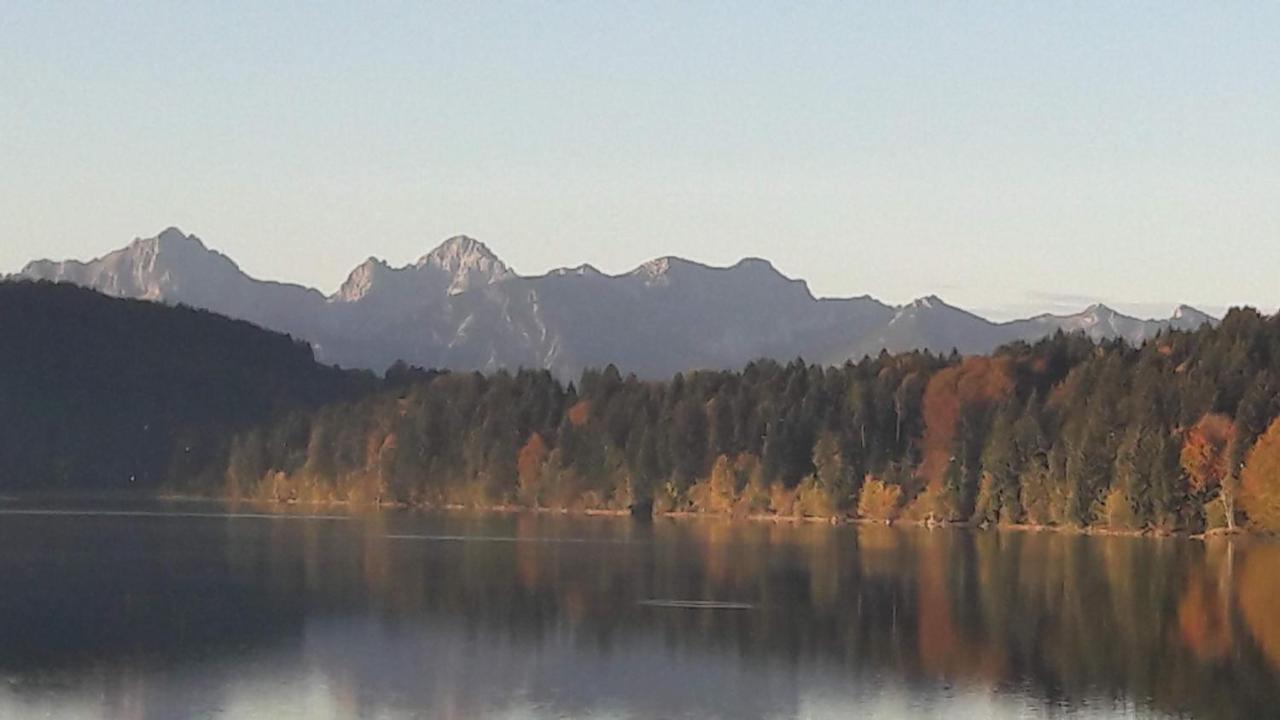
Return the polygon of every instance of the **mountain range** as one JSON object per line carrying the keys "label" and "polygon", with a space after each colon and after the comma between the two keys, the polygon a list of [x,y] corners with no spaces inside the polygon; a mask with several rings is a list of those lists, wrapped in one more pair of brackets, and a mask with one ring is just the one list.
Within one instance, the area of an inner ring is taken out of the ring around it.
{"label": "mountain range", "polygon": [[381,370],[398,360],[426,367],[489,371],[501,368],[545,368],[562,377],[575,377],[584,368],[612,364],[643,377],[656,378],[691,369],[738,367],[756,358],[792,359],[834,364],[879,353],[925,349],[938,352],[984,353],[1011,341],[1037,339],[1060,330],[1139,343],[1166,329],[1193,330],[1216,319],[1191,307],[1179,306],[1168,320],[1142,320],[1096,304],[1075,315],[1043,315],[998,324],[929,296],[899,307],[868,297],[816,298],[804,281],[784,276],[766,260],[748,257],[729,267],[713,267],[676,257],[654,259],[627,273],[609,276],[586,264],[537,276],[518,275],[480,241],[464,236],[450,238],[414,263],[398,268],[372,257],[353,269],[336,293],[327,296],[313,288],[252,278],[231,259],[174,227],[91,261],[35,260],[8,278],[70,282],[111,295],[199,307],[310,341],[320,360],[347,367]]}

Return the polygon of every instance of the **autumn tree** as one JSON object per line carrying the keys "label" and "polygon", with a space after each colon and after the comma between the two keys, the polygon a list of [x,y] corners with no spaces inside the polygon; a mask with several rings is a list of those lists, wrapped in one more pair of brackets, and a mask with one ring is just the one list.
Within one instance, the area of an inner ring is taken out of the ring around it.
{"label": "autumn tree", "polygon": [[829,432],[823,434],[814,445],[811,458],[815,471],[802,482],[797,494],[800,510],[805,515],[817,517],[834,516],[852,497],[852,479],[836,436]]}
{"label": "autumn tree", "polygon": [[868,519],[890,522],[897,517],[900,511],[902,500],[902,491],[899,485],[890,483],[873,476],[869,476],[864,480],[858,502],[858,516]]}
{"label": "autumn tree", "polygon": [[1280,532],[1280,418],[1276,418],[1249,452],[1241,476],[1241,504],[1251,524],[1255,527],[1272,532]]}
{"label": "autumn tree", "polygon": [[695,510],[720,515],[728,515],[733,512],[738,499],[739,479],[737,468],[732,458],[722,453],[716,459],[708,478],[695,484],[689,491],[691,501]]}
{"label": "autumn tree", "polygon": [[549,451],[547,446],[541,435],[535,432],[528,439],[519,452],[517,462],[517,473],[520,497],[523,502],[536,507],[539,500],[540,482]]}
{"label": "autumn tree", "polygon": [[1210,413],[1203,416],[1186,434],[1179,458],[1181,466],[1187,477],[1191,492],[1207,505],[1215,500],[1221,503],[1221,509],[1227,528],[1234,528],[1235,501],[1238,475],[1231,462],[1234,453],[1235,427],[1230,418],[1219,413]]}

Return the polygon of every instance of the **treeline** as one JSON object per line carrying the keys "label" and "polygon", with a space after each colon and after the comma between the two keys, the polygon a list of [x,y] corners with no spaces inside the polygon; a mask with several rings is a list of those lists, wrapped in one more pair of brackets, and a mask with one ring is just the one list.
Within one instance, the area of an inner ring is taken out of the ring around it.
{"label": "treeline", "polygon": [[1280,319],[1237,308],[1218,327],[1165,335],[1139,348],[1062,333],[1034,344],[1014,344],[986,357],[939,356],[922,352],[865,359],[833,368],[759,360],[739,372],[693,372],[659,384],[624,376],[614,367],[585,372],[578,383],[562,384],[543,371],[452,375],[397,365],[388,371],[381,391],[312,412],[291,412],[271,424],[237,435],[231,446],[224,490],[231,495],[272,500],[696,512],[741,516],[761,514],[1068,526],[1167,531],[1224,527],[1247,519],[1255,526],[1280,529],[1280,358]]}
{"label": "treeline", "polygon": [[232,435],[291,410],[303,410],[375,390],[380,384],[372,375],[345,372],[316,364],[310,346],[240,321],[189,308],[113,298],[67,284],[0,281],[0,491],[152,492],[172,482],[212,490],[222,487]]}

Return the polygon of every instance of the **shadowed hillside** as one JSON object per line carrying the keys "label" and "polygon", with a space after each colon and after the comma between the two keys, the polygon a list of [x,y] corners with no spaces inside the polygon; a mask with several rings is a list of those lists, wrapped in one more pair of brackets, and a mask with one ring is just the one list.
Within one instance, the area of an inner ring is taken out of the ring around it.
{"label": "shadowed hillside", "polygon": [[372,378],[318,365],[308,344],[202,310],[113,298],[68,284],[3,282],[0,291],[0,488],[15,489],[115,491],[156,488],[169,479],[206,490],[219,480],[217,469],[231,432],[272,419],[288,409],[306,408],[347,396]]}

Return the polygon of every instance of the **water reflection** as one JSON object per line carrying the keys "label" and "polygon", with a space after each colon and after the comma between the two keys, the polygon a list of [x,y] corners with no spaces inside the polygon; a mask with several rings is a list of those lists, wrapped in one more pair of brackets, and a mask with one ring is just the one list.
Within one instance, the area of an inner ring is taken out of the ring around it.
{"label": "water reflection", "polygon": [[1239,602],[1246,623],[1256,642],[1275,669],[1280,670],[1280,546],[1269,545],[1252,549],[1246,557],[1240,579]]}
{"label": "water reflection", "polygon": [[[157,718],[184,717],[670,718],[971,717],[1266,717],[1280,706],[1280,545],[1263,542],[1197,542],[1008,532],[927,531],[695,521],[639,524],[619,519],[378,513],[343,521],[190,514],[182,516],[0,515],[0,717]],[[683,601],[731,603],[725,608],[685,608]]]}

